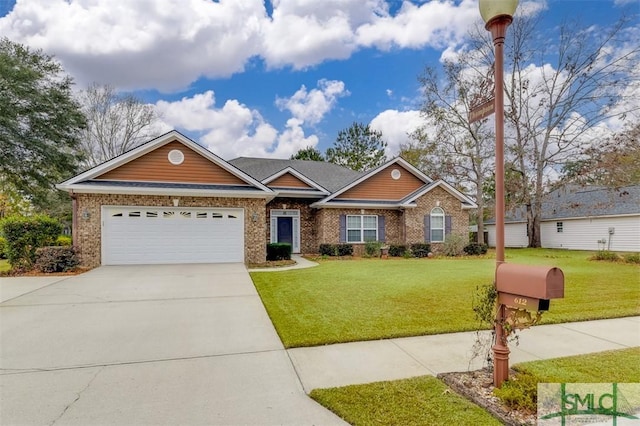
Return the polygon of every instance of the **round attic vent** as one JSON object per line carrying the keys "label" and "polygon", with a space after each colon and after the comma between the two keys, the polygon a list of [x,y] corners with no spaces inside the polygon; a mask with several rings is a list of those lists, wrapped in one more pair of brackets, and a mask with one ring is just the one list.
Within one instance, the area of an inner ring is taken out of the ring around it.
{"label": "round attic vent", "polygon": [[401,176],[401,174],[400,170],[396,169],[393,169],[391,172],[391,176],[394,180],[398,180]]}
{"label": "round attic vent", "polygon": [[174,149],[175,150],[171,150],[168,154],[168,159],[171,164],[175,165],[179,165],[183,163],[184,159],[184,155],[180,150]]}

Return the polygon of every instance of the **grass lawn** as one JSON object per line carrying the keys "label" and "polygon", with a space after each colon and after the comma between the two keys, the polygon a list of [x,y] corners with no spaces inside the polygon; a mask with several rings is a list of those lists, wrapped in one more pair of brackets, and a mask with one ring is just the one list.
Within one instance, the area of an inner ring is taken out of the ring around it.
{"label": "grass lawn", "polygon": [[432,376],[424,376],[410,379],[326,389],[314,389],[309,396],[352,425],[500,425],[501,423],[484,410],[449,389],[443,382]]}
{"label": "grass lawn", "polygon": [[10,265],[6,259],[0,259],[0,272],[2,272],[10,270]]}
{"label": "grass lawn", "polygon": [[[353,425],[386,424],[392,425],[445,424],[476,424],[487,425],[500,423],[483,410],[461,398],[436,378],[428,376],[418,378],[326,389],[317,389],[311,392],[311,397]],[[522,395],[522,389],[536,392],[537,383],[583,383],[640,382],[640,348],[628,349],[518,364],[513,367],[520,372],[511,378],[515,384],[519,374],[528,375],[529,387],[512,386],[507,390],[507,381],[503,387],[508,398],[514,400],[535,400],[535,395]],[[624,395],[633,398],[632,405],[639,403],[640,395]]]}
{"label": "grass lawn", "polygon": [[[495,265],[495,259],[489,256],[481,258],[392,259],[323,260],[320,266],[314,268],[275,272],[253,272],[251,276],[273,322],[286,347],[310,346],[342,342],[475,330],[478,326],[472,310],[472,302],[477,286],[492,282]],[[515,249],[506,251],[507,262],[559,266],[565,273],[565,298],[551,301],[550,311],[544,314],[542,323],[552,323],[640,315],[640,265],[588,260],[592,252],[540,249]]]}

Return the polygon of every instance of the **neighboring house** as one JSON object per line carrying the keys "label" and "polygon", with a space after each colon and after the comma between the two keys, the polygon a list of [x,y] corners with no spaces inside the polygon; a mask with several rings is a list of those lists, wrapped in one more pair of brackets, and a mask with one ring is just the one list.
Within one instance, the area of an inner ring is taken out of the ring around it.
{"label": "neighboring house", "polygon": [[[540,230],[542,247],[588,250],[608,249],[614,251],[623,251],[640,252],[640,185],[617,188],[609,188],[597,186],[587,186],[567,185],[546,195],[543,201],[542,216]],[[527,247],[528,243],[525,208],[521,207],[505,217],[505,247]],[[495,246],[495,220],[486,224],[490,245]]]}
{"label": "neighboring house", "polygon": [[265,261],[267,242],[290,242],[295,253],[317,253],[320,243],[353,243],[357,253],[362,253],[365,241],[373,240],[403,244],[429,241],[436,251],[450,234],[467,236],[469,210],[477,207],[470,199],[443,181],[433,181],[401,158],[396,158],[369,172],[361,173],[329,163],[312,161],[239,158],[227,162],[176,131],[172,131],[132,150],[61,183],[57,187],[70,193],[73,200],[73,244],[79,249],[82,265],[89,267],[112,264],[245,262],[254,263]]}

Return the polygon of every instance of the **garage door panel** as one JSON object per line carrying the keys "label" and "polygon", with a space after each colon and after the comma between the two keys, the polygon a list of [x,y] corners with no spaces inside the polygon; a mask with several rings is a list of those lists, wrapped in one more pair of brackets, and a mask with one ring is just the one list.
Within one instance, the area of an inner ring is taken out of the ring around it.
{"label": "garage door panel", "polygon": [[105,207],[103,209],[103,264],[193,263],[244,262],[244,213],[242,209],[167,208]]}

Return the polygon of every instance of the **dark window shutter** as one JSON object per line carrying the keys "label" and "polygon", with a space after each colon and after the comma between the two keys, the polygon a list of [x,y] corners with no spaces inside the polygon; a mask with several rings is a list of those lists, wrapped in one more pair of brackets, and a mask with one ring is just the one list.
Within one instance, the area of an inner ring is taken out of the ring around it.
{"label": "dark window shutter", "polygon": [[429,242],[431,241],[430,236],[430,215],[425,215],[424,218],[424,236],[425,242]]}
{"label": "dark window shutter", "polygon": [[346,241],[346,215],[342,214],[341,216],[340,214],[339,233],[339,238],[341,243],[347,242]]}
{"label": "dark window shutter", "polygon": [[450,216],[445,216],[445,235],[450,235],[452,230],[452,217]]}
{"label": "dark window shutter", "polygon": [[383,215],[379,215],[378,218],[378,241],[382,242],[386,242],[385,235],[385,216]]}

